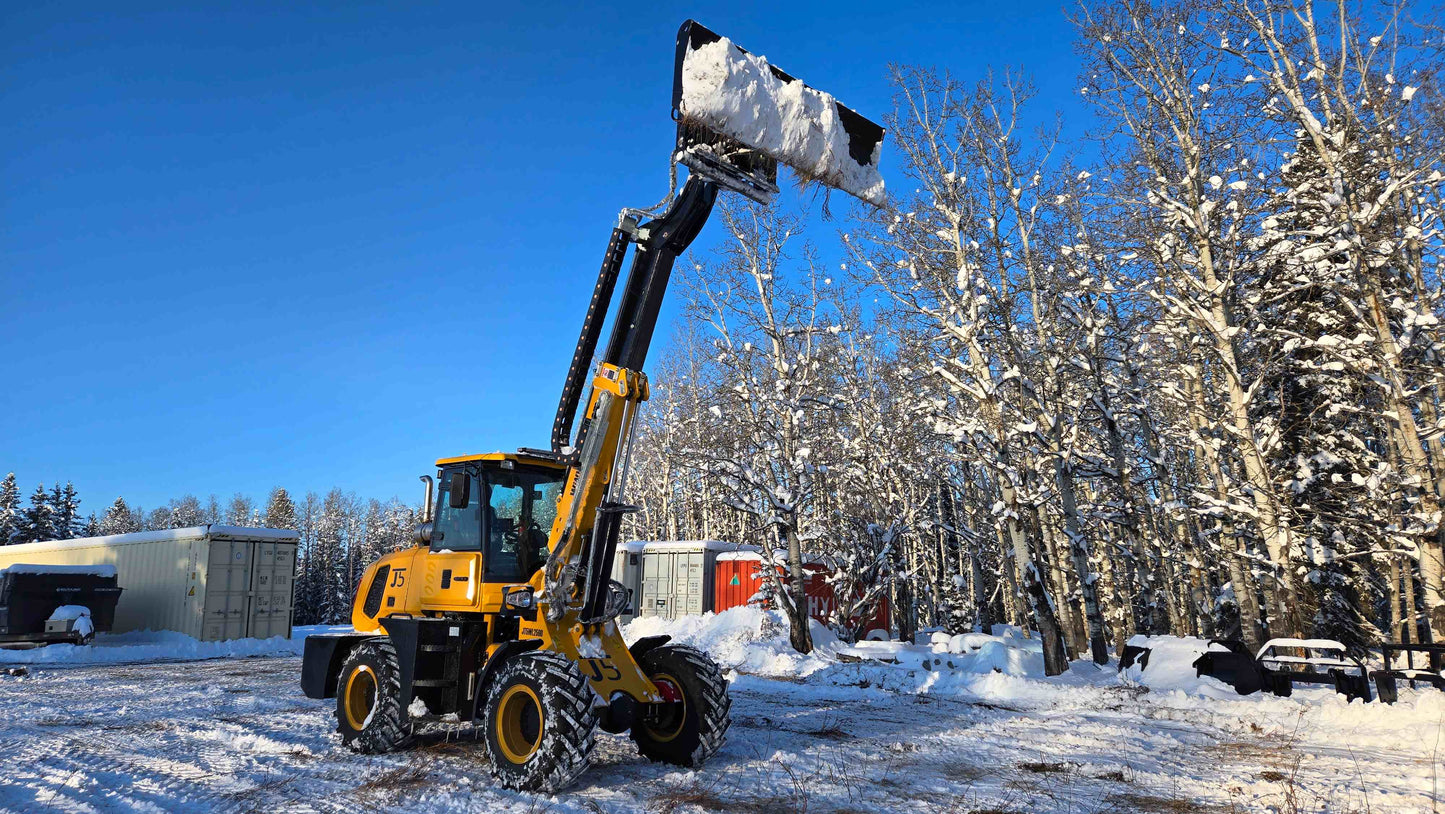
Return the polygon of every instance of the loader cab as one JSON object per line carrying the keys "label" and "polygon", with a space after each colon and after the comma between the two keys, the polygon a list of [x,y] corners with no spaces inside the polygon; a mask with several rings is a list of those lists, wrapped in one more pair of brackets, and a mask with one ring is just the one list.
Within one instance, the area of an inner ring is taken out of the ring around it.
{"label": "loader cab", "polygon": [[525,583],[541,568],[549,555],[548,538],[556,516],[558,500],[565,485],[566,468],[543,461],[527,461],[514,456],[498,455],[440,465],[431,548],[433,557],[459,558],[452,569],[454,576],[474,566],[481,583]]}

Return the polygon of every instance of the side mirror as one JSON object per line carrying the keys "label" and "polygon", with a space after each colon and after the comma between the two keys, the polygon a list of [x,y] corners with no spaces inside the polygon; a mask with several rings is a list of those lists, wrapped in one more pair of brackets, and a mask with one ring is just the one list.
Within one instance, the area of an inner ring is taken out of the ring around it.
{"label": "side mirror", "polygon": [[470,477],[464,472],[455,472],[450,475],[449,488],[449,506],[454,509],[466,509],[470,503]]}

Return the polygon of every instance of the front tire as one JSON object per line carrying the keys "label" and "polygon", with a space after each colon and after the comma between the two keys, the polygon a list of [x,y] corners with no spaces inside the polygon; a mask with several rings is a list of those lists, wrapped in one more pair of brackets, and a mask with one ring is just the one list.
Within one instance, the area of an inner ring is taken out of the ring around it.
{"label": "front tire", "polygon": [[500,667],[489,687],[484,721],[487,750],[494,776],[502,786],[517,790],[553,793],[571,785],[589,766],[599,717],[593,703],[596,696],[575,662],[552,651],[534,651],[514,656]]}
{"label": "front tire", "polygon": [[401,699],[399,660],[391,642],[383,637],[364,641],[348,655],[341,668],[337,685],[337,729],[347,747],[358,753],[371,754],[399,751],[410,745],[414,732],[410,716]]}
{"label": "front tire", "polygon": [[652,761],[692,768],[699,766],[715,754],[723,745],[730,722],[730,699],[727,682],[718,665],[702,651],[686,646],[673,645],[655,648],[641,658],[641,668],[655,684],[672,686],[662,688],[665,693],[674,691],[681,695],[683,701],[651,723],[641,719],[632,727],[631,734],[641,754]]}

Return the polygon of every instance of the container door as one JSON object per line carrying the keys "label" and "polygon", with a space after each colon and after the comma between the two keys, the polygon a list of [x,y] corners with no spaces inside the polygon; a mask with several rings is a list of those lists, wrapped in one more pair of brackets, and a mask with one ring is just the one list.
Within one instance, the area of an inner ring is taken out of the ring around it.
{"label": "container door", "polygon": [[273,568],[271,609],[272,615],[272,634],[290,638],[292,634],[292,619],[294,596],[294,581],[297,545],[293,543],[276,543]]}
{"label": "container door", "polygon": [[619,555],[625,559],[621,581],[632,593],[631,612],[626,615],[629,619],[638,615],[643,599],[642,576],[642,552],[630,551]]}
{"label": "container door", "polygon": [[639,616],[647,617],[659,615],[656,603],[658,591],[658,571],[660,555],[645,552],[642,557],[642,589],[637,611]]}
{"label": "container door", "polygon": [[644,601],[641,616],[658,616],[669,619],[674,618],[673,566],[676,554],[669,551],[645,553],[644,558]]}
{"label": "container door", "polygon": [[743,605],[751,595],[744,583],[748,563],[744,560],[731,559],[715,561],[714,570],[716,582],[714,592],[714,610],[718,612]]}
{"label": "container door", "polygon": [[250,586],[251,600],[247,634],[255,638],[290,637],[290,619],[291,573],[294,566],[294,546],[287,543],[261,542],[255,544],[255,553]]}
{"label": "container door", "polygon": [[702,578],[704,571],[703,562],[706,552],[699,551],[680,554],[681,566],[678,583],[679,592],[682,599],[680,613],[699,615],[705,611]]}
{"label": "container door", "polygon": [[248,595],[250,591],[254,543],[229,540],[211,540],[206,579],[203,631],[202,639],[206,641],[230,640],[245,637],[249,610]]}

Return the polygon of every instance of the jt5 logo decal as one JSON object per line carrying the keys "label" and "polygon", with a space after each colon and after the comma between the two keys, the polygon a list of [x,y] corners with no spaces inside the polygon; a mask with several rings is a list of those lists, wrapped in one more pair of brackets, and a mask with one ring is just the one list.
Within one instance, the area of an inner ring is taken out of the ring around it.
{"label": "jt5 logo decal", "polygon": [[584,660],[591,672],[591,679],[599,681],[615,681],[621,679],[621,671],[608,659],[589,658]]}

